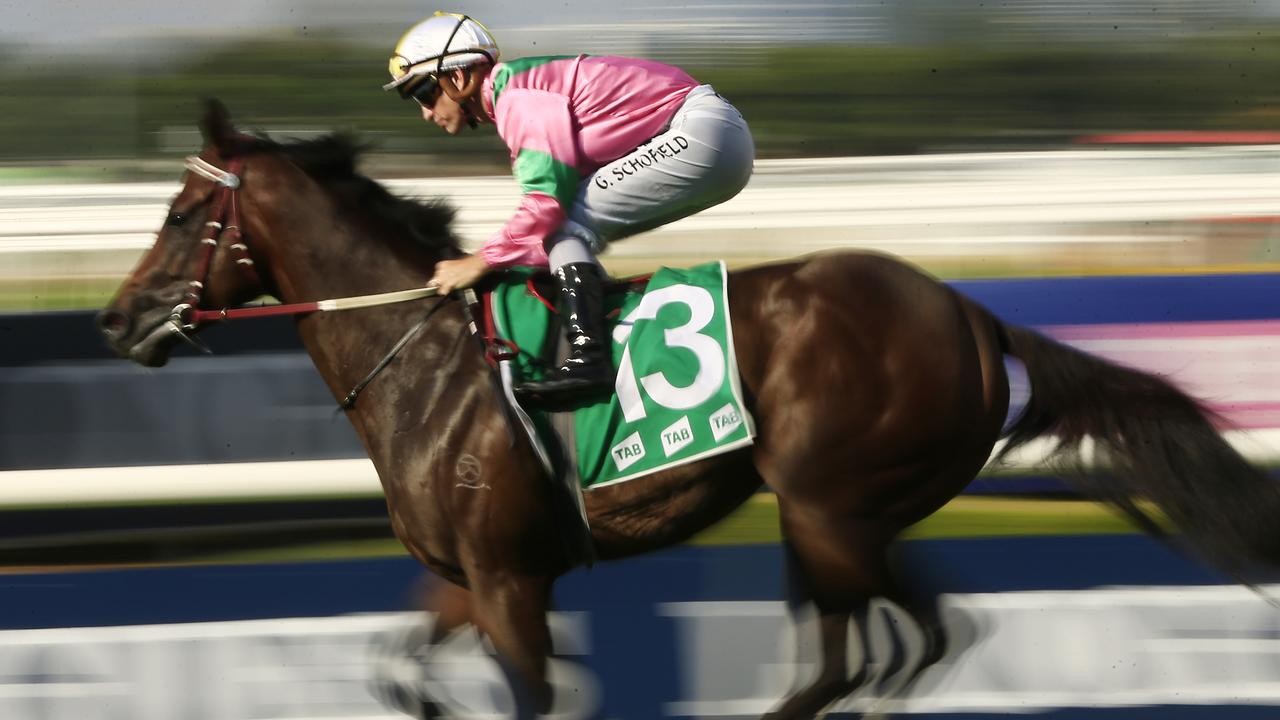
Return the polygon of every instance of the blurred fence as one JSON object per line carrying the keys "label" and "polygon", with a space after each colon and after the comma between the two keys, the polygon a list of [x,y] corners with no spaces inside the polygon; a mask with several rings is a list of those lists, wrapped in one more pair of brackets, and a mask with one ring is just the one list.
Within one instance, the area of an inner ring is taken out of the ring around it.
{"label": "blurred fence", "polygon": [[[871,248],[898,254],[945,275],[1151,270],[1232,269],[1280,260],[1280,193],[1280,145],[1223,148],[1097,149],[1059,152],[1003,153],[760,161],[748,189],[729,202],[650,233],[615,244],[604,258],[616,273],[645,270],[661,262],[686,263],[720,257],[738,265],[840,247]],[[177,183],[0,186],[0,283],[13,309],[47,306],[39,297],[52,301],[51,286],[102,283],[123,276],[153,239]],[[472,248],[506,220],[518,200],[518,186],[508,177],[388,180],[393,191],[418,198],[448,198],[459,210],[456,229]]]}

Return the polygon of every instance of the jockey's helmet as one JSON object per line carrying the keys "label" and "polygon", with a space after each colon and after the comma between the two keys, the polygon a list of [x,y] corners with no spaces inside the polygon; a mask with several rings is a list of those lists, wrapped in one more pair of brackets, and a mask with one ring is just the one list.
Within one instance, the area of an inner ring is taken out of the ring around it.
{"label": "jockey's helmet", "polygon": [[402,97],[408,97],[410,89],[417,90],[422,83],[417,80],[424,79],[434,86],[439,74],[450,70],[468,67],[483,61],[496,63],[501,55],[496,41],[488,29],[479,22],[463,14],[437,12],[432,16],[412,26],[396,45],[389,63],[392,82],[382,86],[384,90],[396,89]]}

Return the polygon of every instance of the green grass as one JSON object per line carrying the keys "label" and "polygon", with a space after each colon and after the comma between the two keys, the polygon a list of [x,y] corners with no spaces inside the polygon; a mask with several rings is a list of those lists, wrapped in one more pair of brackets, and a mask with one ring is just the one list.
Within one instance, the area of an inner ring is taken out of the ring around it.
{"label": "green grass", "polygon": [[316,543],[291,547],[239,551],[213,554],[203,558],[200,562],[212,564],[243,564],[363,559],[405,556],[407,552],[397,539],[390,538],[377,538],[361,540],[337,541],[326,543]]}
{"label": "green grass", "polygon": [[1105,505],[1088,501],[962,497],[954,500],[939,512],[910,529],[905,536],[909,539],[925,539],[1043,535],[1074,535],[1131,533],[1138,532],[1127,520]]}
{"label": "green grass", "polygon": [[[1125,520],[1104,506],[1088,501],[962,497],[956,499],[933,516],[910,529],[905,536],[907,540],[1052,535],[1122,534],[1137,532]],[[284,548],[216,553],[202,557],[201,563],[241,563],[295,562],[403,556],[407,553],[393,538],[310,544]],[[721,523],[694,538],[689,544],[696,546],[754,545],[777,543],[780,539],[776,500],[771,494],[756,495],[738,511]]]}
{"label": "green grass", "polygon": [[124,278],[55,278],[51,279],[41,278],[0,280],[0,312],[14,312],[95,309],[105,306]]}
{"label": "green grass", "polygon": [[[906,539],[926,539],[1036,535],[1073,535],[1135,532],[1132,526],[1123,518],[1101,504],[1084,501],[962,497],[954,500],[934,515],[909,529],[905,535]],[[754,497],[741,509],[723,522],[693,539],[693,545],[761,544],[777,542],[781,539],[775,496],[762,494]]]}
{"label": "green grass", "polygon": [[118,168],[110,164],[76,161],[53,165],[12,166],[0,167],[0,185],[11,184],[43,184],[97,182],[116,182],[136,179],[140,173],[130,171],[126,168]]}

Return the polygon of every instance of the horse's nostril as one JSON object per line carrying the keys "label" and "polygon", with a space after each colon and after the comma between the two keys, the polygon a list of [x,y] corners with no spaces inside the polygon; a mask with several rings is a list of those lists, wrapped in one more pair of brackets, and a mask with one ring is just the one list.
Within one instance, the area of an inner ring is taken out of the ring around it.
{"label": "horse's nostril", "polygon": [[97,315],[97,323],[102,333],[110,339],[115,339],[126,335],[130,327],[130,321],[127,315],[119,311],[113,310],[105,310]]}

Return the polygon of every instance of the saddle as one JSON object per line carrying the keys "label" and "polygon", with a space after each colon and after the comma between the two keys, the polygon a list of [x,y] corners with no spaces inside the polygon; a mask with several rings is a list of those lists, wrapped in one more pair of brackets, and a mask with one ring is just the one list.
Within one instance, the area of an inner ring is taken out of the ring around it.
{"label": "saddle", "polygon": [[622,279],[606,287],[605,315],[612,339],[612,356],[618,379],[614,396],[587,402],[568,414],[527,411],[516,404],[510,388],[554,369],[567,353],[551,298],[556,296],[549,274],[525,268],[504,272],[482,292],[481,323],[490,361],[497,370],[509,403],[536,446],[542,448],[548,472],[584,489],[625,481],[752,443],[755,432],[743,402],[728,315],[725,267],[717,262],[684,269],[661,268],[651,275]]}

